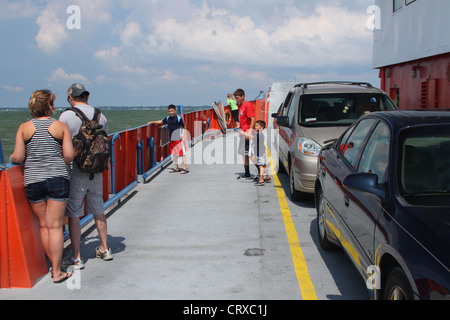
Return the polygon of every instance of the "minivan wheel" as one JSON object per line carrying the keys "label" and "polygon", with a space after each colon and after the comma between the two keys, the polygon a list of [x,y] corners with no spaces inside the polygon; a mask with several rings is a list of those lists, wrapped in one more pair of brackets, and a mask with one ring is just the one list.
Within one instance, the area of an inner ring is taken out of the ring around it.
{"label": "minivan wheel", "polygon": [[294,168],[292,162],[290,162],[289,178],[290,182],[290,195],[292,200],[295,201],[299,201],[303,199],[303,193],[295,189],[295,177]]}
{"label": "minivan wheel", "polygon": [[278,163],[279,161],[278,166],[278,173],[287,173],[285,168],[280,158],[279,157]]}

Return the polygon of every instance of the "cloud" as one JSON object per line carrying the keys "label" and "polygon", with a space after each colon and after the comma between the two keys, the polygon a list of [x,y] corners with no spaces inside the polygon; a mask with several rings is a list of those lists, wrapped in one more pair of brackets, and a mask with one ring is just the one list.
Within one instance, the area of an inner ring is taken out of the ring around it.
{"label": "cloud", "polygon": [[34,1],[30,0],[20,1],[15,1],[11,2],[6,0],[0,0],[0,21],[5,21],[17,19],[28,18],[32,17],[38,14],[39,10]]}
{"label": "cloud", "polygon": [[231,71],[231,75],[235,78],[240,79],[245,79],[257,81],[262,81],[268,78],[266,72],[255,71],[249,72],[241,68],[235,68]]}
{"label": "cloud", "polygon": [[39,31],[36,37],[36,41],[40,49],[46,52],[52,52],[60,47],[63,42],[67,39],[66,25],[59,17],[57,8],[51,5],[47,5],[47,7],[43,10],[38,18],[37,17],[36,23],[39,27]]}
{"label": "cloud", "polygon": [[[130,57],[136,64],[148,64],[152,57],[164,57],[170,59],[181,58],[188,61],[199,61],[256,66],[303,67],[315,67],[334,66],[345,63],[370,63],[372,46],[371,33],[366,27],[366,11],[352,11],[333,5],[318,5],[306,13],[289,1],[284,8],[286,15],[275,23],[271,20],[255,22],[255,18],[222,8],[217,8],[204,2],[199,6],[187,6],[184,0],[182,7],[188,8],[185,17],[179,17],[176,10],[172,16],[155,16],[151,24],[131,8],[132,12],[128,18],[133,17],[136,21],[128,21],[118,32],[121,41],[120,50],[115,49],[115,53]],[[151,2],[145,11],[142,7],[138,9],[147,12],[158,10]],[[99,51],[95,56],[100,57],[103,53]],[[276,10],[281,10],[279,3]],[[118,54],[113,55],[118,58]]]}
{"label": "cloud", "polygon": [[[181,57],[186,60],[259,66],[272,65],[298,67],[331,66],[348,62],[365,63],[371,60],[371,33],[366,27],[367,14],[365,10],[353,11],[337,5],[337,1],[324,2],[315,5],[301,1],[281,3],[274,1],[251,2],[243,6],[246,10],[236,10],[240,7],[236,0],[218,4],[214,1],[176,0],[157,1],[120,0],[121,14],[112,16],[114,5],[112,0],[80,0],[77,5],[81,8],[82,30],[77,32],[84,35],[83,40],[98,36],[100,24],[111,26],[109,36],[116,37],[121,42],[110,40],[108,44],[94,49],[95,57],[107,61],[129,61],[136,64],[135,68],[154,62],[177,58]],[[65,23],[68,16],[65,10],[72,1],[66,0],[62,1],[52,0],[42,12],[36,22],[40,27],[36,40],[40,48],[48,53],[58,49],[73,36],[68,33]]]}
{"label": "cloud", "polygon": [[[20,0],[6,2],[9,13],[17,12],[27,4],[34,9],[30,11],[38,29],[30,28],[39,50],[43,52],[42,61],[48,61],[47,69],[50,73],[35,72],[35,78],[40,77],[56,86],[76,81],[98,85],[110,99],[114,87],[119,85],[138,95],[158,95],[162,92],[191,96],[185,92],[195,92],[192,99],[210,99],[199,97],[227,90],[229,86],[254,87],[256,92],[274,82],[320,78],[326,80],[348,76],[349,81],[360,75],[361,82],[371,72],[372,48],[372,32],[367,29],[367,8],[374,0],[288,0],[284,1],[268,0],[224,0],[50,0],[42,1]],[[81,29],[69,30],[66,23],[71,14],[66,13],[70,5],[79,5],[81,16]],[[73,61],[79,61],[75,68]],[[17,9],[12,8],[17,1]]]}
{"label": "cloud", "polygon": [[24,90],[21,86],[17,86],[13,87],[13,86],[6,85],[2,87],[5,90],[11,92],[22,92]]}
{"label": "cloud", "polygon": [[113,7],[114,0],[78,0],[77,5],[80,9],[81,29],[70,33],[67,24],[67,20],[71,17],[72,13],[67,13],[67,9],[73,4],[73,0],[48,0],[45,8],[41,12],[35,23],[39,26],[39,30],[36,39],[37,44],[40,49],[47,53],[52,53],[58,50],[69,40],[71,36],[81,42],[85,41],[96,34],[99,25],[108,24],[111,20],[110,8]]}
{"label": "cloud", "polygon": [[[230,85],[264,87],[276,81],[286,81],[303,78],[328,80],[347,77],[351,80],[371,69],[372,45],[372,32],[366,28],[367,14],[361,0],[351,1],[328,0],[314,2],[299,0],[282,2],[271,0],[247,0],[244,6],[241,1],[235,0],[220,2],[209,0],[168,0],[162,1],[120,0],[120,15],[115,11],[110,23],[110,40],[93,48],[94,61],[98,62],[99,73],[103,74],[102,83],[120,83],[134,91],[157,90],[170,82],[172,91],[191,89],[207,84],[220,90]],[[357,67],[367,68],[360,72]],[[359,77],[360,81],[365,81],[365,77]]]}
{"label": "cloud", "polygon": [[125,66],[121,67],[121,70],[129,74],[144,75],[144,76],[149,75],[153,74],[152,73],[151,71],[141,67],[131,67],[128,65],[123,65]]}
{"label": "cloud", "polygon": [[122,42],[123,45],[128,46],[132,46],[139,41],[142,37],[140,26],[137,22],[132,21],[132,22],[127,23],[125,27],[120,33],[120,38]]}
{"label": "cloud", "polygon": [[270,35],[270,40],[273,56],[279,64],[284,65],[289,64],[295,66],[305,67],[343,64],[348,63],[363,63],[370,62],[372,45],[370,31],[366,29],[366,15],[359,13],[351,12],[339,7],[331,6],[318,6],[313,14],[305,16],[300,13],[292,16],[288,19]]}
{"label": "cloud", "polygon": [[101,59],[107,59],[113,57],[118,57],[121,51],[121,48],[119,47],[111,47],[103,49],[97,51],[94,53],[94,57]]}
{"label": "cloud", "polygon": [[78,82],[82,82],[87,84],[91,83],[90,82],[87,77],[77,73],[73,74],[69,74],[64,70],[60,67],[52,71],[51,75],[46,79],[51,83],[51,84],[60,82],[69,83]]}

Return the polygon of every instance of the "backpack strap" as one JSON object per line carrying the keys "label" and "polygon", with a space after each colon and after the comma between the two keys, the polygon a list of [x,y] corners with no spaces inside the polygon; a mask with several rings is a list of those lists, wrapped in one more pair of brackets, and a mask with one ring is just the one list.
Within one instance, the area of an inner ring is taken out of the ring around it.
{"label": "backpack strap", "polygon": [[[179,125],[181,122],[182,119],[180,115],[177,115],[177,121]],[[183,130],[182,132],[183,128],[180,124],[180,138],[182,136]],[[167,116],[166,118],[166,122],[169,120],[170,116]]]}
{"label": "backpack strap", "polygon": [[[88,119],[86,115],[78,108],[77,107],[74,107],[66,109],[66,111],[71,111],[75,112],[77,116],[81,119],[83,123],[86,123],[91,120],[89,119]],[[92,120],[95,120],[99,125],[102,112],[97,108],[94,108],[95,112]],[[103,128],[103,125],[100,125],[96,128],[98,129]]]}
{"label": "backpack strap", "polygon": [[100,118],[102,113],[101,112],[98,108],[95,108],[95,111],[94,115],[93,120],[95,120],[99,123],[100,122]]}
{"label": "backpack strap", "polygon": [[75,112],[77,116],[81,119],[83,123],[89,121],[89,119],[87,117],[80,109],[76,107],[74,107],[66,109],[66,111],[71,111]]}
{"label": "backpack strap", "polygon": [[[180,123],[182,119],[180,115],[177,115],[177,119],[178,123]],[[166,119],[166,121],[168,121],[170,117],[171,116],[167,116]]]}

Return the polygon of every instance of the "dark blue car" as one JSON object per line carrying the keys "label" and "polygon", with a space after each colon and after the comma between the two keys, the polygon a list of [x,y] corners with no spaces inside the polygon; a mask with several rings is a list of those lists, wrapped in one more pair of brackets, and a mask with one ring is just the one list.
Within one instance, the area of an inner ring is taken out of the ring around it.
{"label": "dark blue car", "polygon": [[339,246],[345,250],[363,277],[373,299],[450,299],[450,111],[446,110],[401,110],[373,113],[365,116],[352,126],[337,140],[324,147],[319,154],[318,171],[315,190],[319,239],[321,247],[327,250]]}

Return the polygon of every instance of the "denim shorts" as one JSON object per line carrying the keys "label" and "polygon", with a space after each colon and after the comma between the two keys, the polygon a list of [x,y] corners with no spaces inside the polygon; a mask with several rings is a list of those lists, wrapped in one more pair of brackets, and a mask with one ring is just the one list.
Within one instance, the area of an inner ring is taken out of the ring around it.
{"label": "denim shorts", "polygon": [[59,177],[57,178],[51,178],[41,182],[33,183],[25,187],[25,193],[29,202],[32,203],[38,203],[44,201],[48,199],[56,201],[68,202],[70,191],[70,181],[65,178]]}

